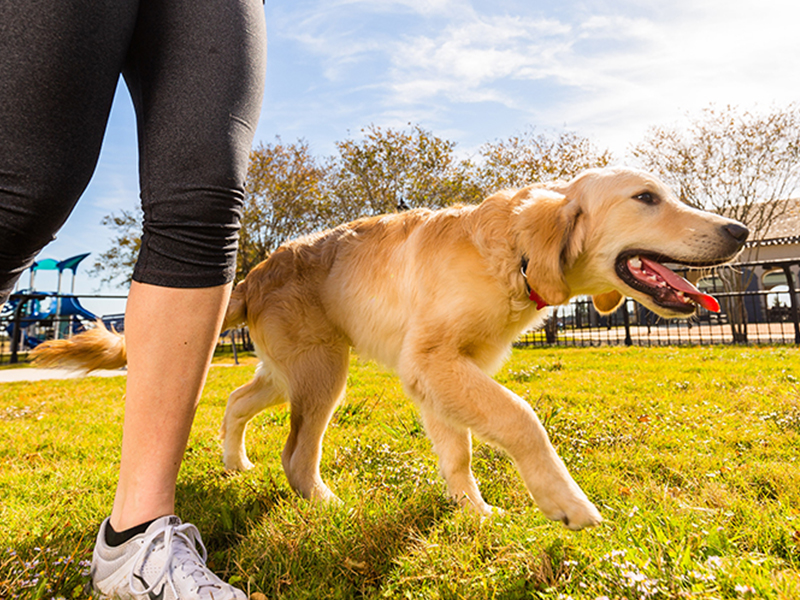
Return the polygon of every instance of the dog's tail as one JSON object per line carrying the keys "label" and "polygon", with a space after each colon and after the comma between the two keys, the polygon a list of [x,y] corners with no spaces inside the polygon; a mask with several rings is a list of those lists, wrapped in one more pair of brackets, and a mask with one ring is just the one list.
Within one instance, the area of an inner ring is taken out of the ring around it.
{"label": "dog's tail", "polygon": [[[34,365],[48,368],[64,368],[87,373],[100,369],[118,369],[127,365],[127,355],[124,335],[106,328],[102,321],[98,320],[95,327],[68,339],[47,341],[37,346],[31,354]],[[230,298],[221,332],[244,323],[247,313],[245,300],[246,282],[242,281],[235,289]]]}
{"label": "dog's tail", "polygon": [[100,319],[95,327],[69,339],[53,340],[38,345],[31,354],[35,365],[50,368],[60,367],[87,373],[100,369],[118,369],[124,367],[127,362],[126,350],[124,336],[113,330],[108,330]]}

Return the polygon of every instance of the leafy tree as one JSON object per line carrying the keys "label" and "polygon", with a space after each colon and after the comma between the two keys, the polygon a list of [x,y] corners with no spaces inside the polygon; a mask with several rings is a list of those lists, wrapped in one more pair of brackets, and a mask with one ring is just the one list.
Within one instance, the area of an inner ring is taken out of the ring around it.
{"label": "leafy tree", "polygon": [[607,166],[613,160],[610,151],[597,149],[591,141],[573,132],[564,132],[557,135],[537,134],[532,128],[521,135],[511,137],[507,140],[498,141],[485,144],[480,151],[482,161],[477,173],[478,179],[482,188],[487,194],[502,188],[514,188],[559,179],[570,179],[581,171],[590,168]]}
{"label": "leafy tree", "polygon": [[372,125],[362,131],[364,137],[359,141],[350,139],[337,143],[338,156],[331,160],[329,168],[329,193],[335,206],[334,214],[341,223],[361,216],[382,214],[415,207],[443,207],[458,203],[478,202],[483,194],[471,179],[472,165],[467,161],[459,161],[454,153],[455,143],[439,138],[418,126],[413,126],[410,131],[385,129]]}
{"label": "leafy tree", "polygon": [[308,144],[301,140],[293,144],[285,144],[278,137],[274,144],[262,145],[251,153],[245,193],[237,270],[237,277],[241,278],[286,240],[305,234],[325,226],[331,221],[331,207],[324,191],[325,170],[311,154]]}
{"label": "leafy tree", "polygon": [[734,218],[746,224],[751,229],[751,239],[760,239],[772,223],[784,213],[793,194],[800,183],[800,106],[793,104],[784,109],[777,109],[761,114],[742,110],[729,106],[723,109],[706,108],[684,128],[652,127],[643,141],[633,149],[633,154],[645,168],[658,174],[675,189],[682,200],[690,205]]}
{"label": "leafy tree", "polygon": [[142,223],[142,209],[133,210],[122,210],[119,214],[113,213],[102,218],[101,224],[110,228],[115,232],[110,248],[98,256],[89,272],[92,277],[101,277],[101,284],[124,286],[130,285],[134,267],[141,247]]}

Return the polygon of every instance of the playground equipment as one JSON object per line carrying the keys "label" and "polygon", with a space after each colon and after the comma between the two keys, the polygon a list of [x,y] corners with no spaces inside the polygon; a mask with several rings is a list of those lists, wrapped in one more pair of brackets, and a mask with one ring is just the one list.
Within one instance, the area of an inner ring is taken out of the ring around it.
{"label": "playground equipment", "polygon": [[[54,338],[65,337],[85,329],[85,323],[97,321],[98,317],[90,311],[84,308],[73,294],[77,267],[89,254],[85,253],[60,261],[53,259],[45,259],[35,262],[30,268],[30,288],[15,292],[6,303],[0,315],[1,320],[8,323],[5,328],[12,340],[12,355],[16,355],[17,349],[21,346],[32,348],[44,341],[51,329]],[[35,278],[38,271],[58,270],[58,280],[57,291],[36,291],[35,286]],[[72,272],[71,295],[61,295],[61,289],[64,270]]]}
{"label": "playground equipment", "polygon": [[62,261],[58,261],[49,258],[34,262],[30,269],[30,282],[29,286],[30,290],[35,290],[34,282],[36,273],[43,270],[59,270],[58,278],[57,293],[61,294],[61,288],[63,272],[66,270],[72,271],[71,294],[74,294],[75,277],[78,265],[91,253],[86,253],[71,257]]}

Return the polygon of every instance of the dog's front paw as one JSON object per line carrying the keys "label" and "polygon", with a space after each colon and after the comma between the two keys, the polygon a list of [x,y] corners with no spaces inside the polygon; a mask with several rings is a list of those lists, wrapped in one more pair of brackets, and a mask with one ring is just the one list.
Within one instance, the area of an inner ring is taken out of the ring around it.
{"label": "dog's front paw", "polygon": [[561,520],[565,526],[572,530],[580,530],[587,527],[591,527],[599,525],[604,520],[595,505],[587,500],[583,504],[564,514]]}
{"label": "dog's front paw", "polygon": [[552,520],[560,521],[568,528],[572,530],[579,530],[598,525],[604,520],[595,506],[585,496],[579,495],[568,499],[564,499],[560,502],[544,502],[539,504],[540,508],[547,517]]}

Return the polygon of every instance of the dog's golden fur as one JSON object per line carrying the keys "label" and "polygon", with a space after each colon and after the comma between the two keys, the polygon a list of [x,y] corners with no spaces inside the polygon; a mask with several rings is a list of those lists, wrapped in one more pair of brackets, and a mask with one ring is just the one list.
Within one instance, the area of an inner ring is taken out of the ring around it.
{"label": "dog's golden fur", "polygon": [[[490,513],[471,474],[471,433],[505,450],[512,456],[529,491],[545,514],[576,529],[599,523],[601,515],[568,473],[529,404],[490,378],[522,331],[542,322],[547,314],[528,298],[532,289],[549,305],[563,304],[576,295],[593,295],[596,307],[603,313],[614,311],[627,294],[666,317],[681,314],[628,285],[616,274],[617,257],[633,249],[691,264],[711,264],[732,258],[742,245],[724,231],[733,221],[686,207],[654,176],[624,168],[587,171],[572,181],[499,192],[478,205],[432,211],[424,209],[361,220],[284,244],[234,288],[224,328],[247,324],[261,362],[252,381],[231,393],[223,423],[224,461],[228,469],[249,469],[244,442],[245,425],[259,411],[288,401],[291,407],[291,428],[281,459],[291,486],[305,497],[329,501],[336,498],[320,477],[319,466],[323,433],[346,384],[350,347],[393,368],[418,406],[452,498],[481,513]],[[68,341],[39,352],[59,361],[58,352],[73,353]],[[102,345],[116,336],[100,333],[87,343]]]}
{"label": "dog's golden fur", "polygon": [[59,367],[88,373],[100,369],[119,369],[125,366],[127,362],[127,355],[124,337],[106,329],[102,321],[98,320],[95,327],[71,338],[46,342],[36,347],[31,354],[37,366],[46,367]]}

